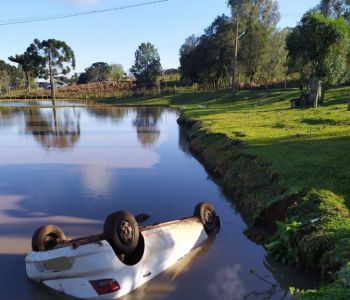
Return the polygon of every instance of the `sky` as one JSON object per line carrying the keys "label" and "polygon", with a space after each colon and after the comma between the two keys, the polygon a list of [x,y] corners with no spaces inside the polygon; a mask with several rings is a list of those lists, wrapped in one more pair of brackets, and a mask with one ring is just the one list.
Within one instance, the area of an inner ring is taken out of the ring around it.
{"label": "sky", "polygon": [[[185,39],[191,34],[200,35],[205,28],[209,26],[216,16],[230,13],[225,0],[168,0],[170,1],[144,6],[70,18],[5,26],[0,26],[0,59],[8,62],[7,58],[12,55],[23,53],[32,41],[36,38],[41,40],[51,38],[63,40],[74,50],[77,62],[76,72],[82,72],[94,62],[121,63],[127,71],[134,62],[134,54],[138,46],[143,42],[150,42],[156,46],[160,55],[163,68],[175,68],[179,66],[179,50]],[[1,3],[0,23],[20,19],[43,17],[128,6],[156,0],[12,0]],[[281,20],[278,26],[282,28],[287,26],[294,27],[304,12],[318,4],[320,0],[278,0],[281,14]]]}

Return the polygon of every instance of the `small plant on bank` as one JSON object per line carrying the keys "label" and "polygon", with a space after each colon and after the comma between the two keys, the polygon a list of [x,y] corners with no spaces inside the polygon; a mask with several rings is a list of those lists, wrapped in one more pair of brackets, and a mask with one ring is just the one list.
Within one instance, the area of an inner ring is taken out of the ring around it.
{"label": "small plant on bank", "polygon": [[269,254],[276,260],[285,263],[291,264],[297,262],[297,248],[295,242],[293,241],[293,237],[296,232],[302,225],[300,222],[295,221],[289,224],[286,224],[282,222],[276,221],[277,229],[276,233],[269,239],[265,245],[267,249]]}

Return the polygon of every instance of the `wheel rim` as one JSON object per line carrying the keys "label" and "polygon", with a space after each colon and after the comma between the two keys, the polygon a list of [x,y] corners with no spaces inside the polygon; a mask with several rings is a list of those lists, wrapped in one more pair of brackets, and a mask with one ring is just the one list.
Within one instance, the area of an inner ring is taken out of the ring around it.
{"label": "wheel rim", "polygon": [[60,238],[59,236],[53,233],[52,233],[48,235],[47,235],[44,240],[44,246],[46,250],[51,249],[55,247],[57,245]]}
{"label": "wheel rim", "polygon": [[208,209],[204,211],[204,218],[205,224],[211,225],[213,222],[213,213],[209,210]]}
{"label": "wheel rim", "polygon": [[134,238],[133,229],[133,227],[131,223],[127,221],[123,220],[120,225],[119,231],[119,235],[120,239],[124,244],[128,244],[131,243]]}

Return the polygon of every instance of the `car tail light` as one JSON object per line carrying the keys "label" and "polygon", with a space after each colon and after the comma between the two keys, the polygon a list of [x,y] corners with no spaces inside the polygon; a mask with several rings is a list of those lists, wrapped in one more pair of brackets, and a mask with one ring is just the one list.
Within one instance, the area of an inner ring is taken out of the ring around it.
{"label": "car tail light", "polygon": [[120,288],[119,284],[113,279],[104,279],[102,280],[94,280],[90,281],[90,283],[93,287],[99,296],[100,295],[107,294],[115,292],[119,290]]}

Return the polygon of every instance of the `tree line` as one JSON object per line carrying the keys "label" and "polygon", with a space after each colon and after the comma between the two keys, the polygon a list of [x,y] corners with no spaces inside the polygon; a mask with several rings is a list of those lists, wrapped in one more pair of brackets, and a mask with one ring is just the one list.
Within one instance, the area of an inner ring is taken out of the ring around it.
{"label": "tree line", "polygon": [[70,73],[75,67],[75,56],[73,51],[65,42],[54,39],[50,39],[41,41],[37,39],[35,39],[23,54],[19,54],[9,57],[9,60],[18,64],[22,69],[25,79],[25,84],[28,90],[30,89],[30,78],[50,78],[51,94],[52,98],[55,99],[55,76],[59,76],[61,74],[65,75]]}
{"label": "tree line", "polygon": [[[227,3],[231,10],[231,15],[220,15],[206,28],[201,36],[189,36],[180,49],[180,65],[181,81],[186,84],[193,84],[212,89],[231,87],[234,95],[240,83],[244,83],[266,85],[281,81],[287,82],[288,78],[299,79],[303,92],[308,95],[311,103],[322,101],[324,93],[330,86],[347,82],[350,77],[350,0],[322,0],[319,5],[306,12],[296,27],[281,29],[277,28],[280,17],[277,0],[229,0]],[[41,41],[36,39],[29,46],[24,53],[9,57],[10,61],[17,63],[18,67],[12,66],[0,60],[0,82],[10,87],[23,81],[29,90],[32,78],[41,78],[50,79],[52,97],[55,97],[55,79],[70,73],[75,67],[75,56],[73,50],[65,42],[52,39]],[[158,52],[155,46],[150,43],[142,43],[135,52],[135,61],[130,71],[137,87],[141,89],[151,89],[158,85],[160,75],[177,73],[177,69],[163,70]],[[80,84],[105,81],[118,81],[126,75],[122,65],[103,62],[95,62],[78,76],[74,76],[71,80]]]}
{"label": "tree line", "polygon": [[16,67],[9,64],[2,60],[0,60],[0,95],[2,95],[2,91],[1,86],[3,86],[5,90],[6,91],[7,91],[13,88],[22,84],[23,82],[24,75],[22,70],[20,67]]}
{"label": "tree line", "polygon": [[350,0],[324,0],[316,7],[305,13],[298,25],[294,28],[277,29],[280,16],[277,0],[231,0],[227,2],[231,10],[231,16],[222,15],[217,17],[201,36],[192,35],[186,39],[180,50],[180,68],[183,80],[189,83],[197,83],[210,88],[228,87],[231,83],[234,93],[239,82],[267,84],[272,81],[283,80],[292,75],[300,79],[307,92],[313,97],[317,96],[322,98],[324,91],[331,85],[343,83],[349,79],[350,45],[349,41],[350,5]]}
{"label": "tree line", "polygon": [[[215,88],[228,86],[231,83],[235,54],[236,39],[239,42],[237,57],[239,63],[236,71],[239,76],[238,80],[245,82],[263,81],[264,82],[274,78],[284,78],[287,53],[285,49],[285,44],[286,30],[279,31],[276,27],[280,17],[277,2],[270,0],[255,0],[251,1],[230,1],[229,4],[232,9],[232,16],[221,15],[217,17],[209,27],[205,29],[204,34],[198,37],[190,36],[185,42],[180,50],[180,67],[184,80],[191,83],[195,82],[204,85]],[[239,27],[237,32],[237,22],[239,19]]]}
{"label": "tree line", "polygon": [[349,81],[350,75],[350,1],[346,0],[323,0],[318,7],[307,12],[296,27],[291,30],[286,40],[286,47],[289,52],[288,66],[291,71],[295,71],[299,73],[301,79],[302,87],[306,90],[305,93],[309,95],[308,102],[316,106],[323,101],[325,91],[331,86],[345,83]]}
{"label": "tree line", "polygon": [[125,74],[123,66],[120,64],[109,64],[105,62],[95,62],[97,63],[93,63],[90,67],[86,68],[84,72],[80,74],[78,79],[77,80],[77,84],[84,84],[93,82],[108,81],[118,81],[122,79],[126,74]]}
{"label": "tree line", "polygon": [[[158,51],[152,43],[142,43],[135,52],[135,62],[130,71],[135,78],[135,82],[138,87],[147,89],[155,87],[158,78],[162,73],[162,68]],[[103,81],[119,81],[122,77],[126,75],[122,65],[118,64],[110,64],[103,62],[97,62],[85,69],[85,72],[81,73],[78,79],[77,83],[80,84]],[[170,74],[174,70],[169,70]]]}
{"label": "tree line", "polygon": [[[18,64],[18,68],[0,60],[0,80],[6,82],[7,89],[10,90],[13,86],[17,86],[21,84],[22,79],[27,90],[30,92],[31,80],[38,78],[49,79],[52,99],[55,99],[55,83],[56,79],[61,79],[75,69],[76,62],[74,52],[71,47],[63,41],[51,39],[41,41],[36,38],[29,46],[24,53],[11,56],[7,59]],[[163,72],[158,51],[152,43],[142,43],[135,52],[135,62],[130,71],[135,78],[135,82],[138,88],[149,89],[156,86],[158,76]],[[76,75],[72,77],[71,81],[75,80],[79,84],[94,82],[109,81],[119,81],[125,74],[123,66],[119,64],[108,64],[104,62],[95,62],[78,76]],[[174,70],[169,70],[170,74]]]}

